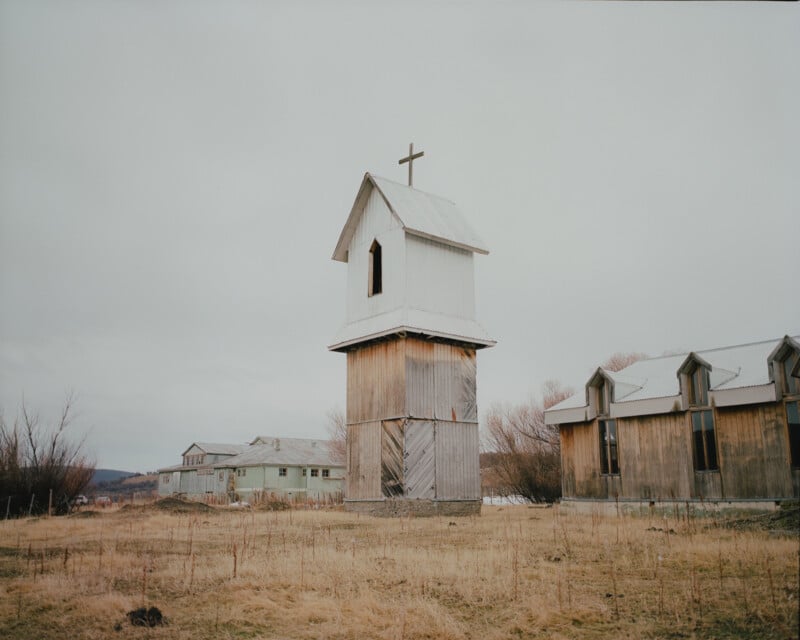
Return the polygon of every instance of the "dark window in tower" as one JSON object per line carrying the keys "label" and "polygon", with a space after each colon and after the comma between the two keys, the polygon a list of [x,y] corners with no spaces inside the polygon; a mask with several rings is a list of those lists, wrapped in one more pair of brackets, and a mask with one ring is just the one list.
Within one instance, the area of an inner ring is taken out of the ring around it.
{"label": "dark window in tower", "polygon": [[368,295],[371,296],[382,293],[382,249],[380,244],[375,239],[370,248],[369,278]]}

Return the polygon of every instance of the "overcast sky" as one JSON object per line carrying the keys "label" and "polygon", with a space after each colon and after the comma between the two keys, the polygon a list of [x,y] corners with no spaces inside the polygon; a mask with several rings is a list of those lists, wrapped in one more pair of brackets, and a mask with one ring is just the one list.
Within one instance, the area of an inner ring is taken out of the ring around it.
{"label": "overcast sky", "polygon": [[455,201],[492,251],[476,258],[477,317],[499,344],[478,354],[480,415],[494,402],[524,402],[550,377],[581,388],[593,368],[615,351],[644,351],[652,356],[799,334],[798,256],[800,252],[800,13],[795,3],[266,2],[0,1],[0,400],[7,422],[16,417],[22,397],[46,419],[54,416],[69,389],[78,397],[75,432],[87,432],[98,466],[143,471],[176,463],[192,441],[242,442],[261,435],[322,437],[328,409],[345,404],[345,356],[325,350],[344,319],[346,266],[329,259],[366,170],[403,183],[407,169],[396,164],[411,142],[426,155],[414,166],[415,186]]}

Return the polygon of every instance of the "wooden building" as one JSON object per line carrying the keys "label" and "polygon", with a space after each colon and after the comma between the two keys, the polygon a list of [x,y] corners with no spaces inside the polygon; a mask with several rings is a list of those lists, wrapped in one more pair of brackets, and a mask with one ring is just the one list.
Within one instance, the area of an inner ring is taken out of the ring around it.
{"label": "wooden building", "polygon": [[476,351],[496,344],[475,320],[473,254],[489,252],[451,201],[366,173],[332,258],[347,263],[347,317],[330,350],[347,353],[347,479],[344,504],[350,510],[382,515],[413,513],[421,515],[477,513],[480,509],[479,437],[476,398]]}
{"label": "wooden building", "polygon": [[587,381],[585,390],[545,411],[545,423],[560,426],[563,500],[565,505],[584,506],[601,503],[647,508],[670,503],[691,503],[736,508],[772,508],[782,501],[800,498],[800,344],[796,337],[642,360],[616,373],[598,369]]}
{"label": "wooden building", "polygon": [[258,437],[248,445],[195,443],[184,452],[182,465],[160,469],[158,491],[160,496],[179,494],[191,497],[214,497],[235,500],[257,500],[259,496],[273,495],[294,500],[338,500],[342,496],[345,468],[332,454],[329,441],[295,438]]}

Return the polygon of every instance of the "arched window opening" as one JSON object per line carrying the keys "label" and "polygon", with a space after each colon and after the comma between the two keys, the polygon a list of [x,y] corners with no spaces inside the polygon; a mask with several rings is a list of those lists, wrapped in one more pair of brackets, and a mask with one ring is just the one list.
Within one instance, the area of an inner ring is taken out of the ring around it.
{"label": "arched window opening", "polygon": [[374,295],[382,293],[382,249],[380,244],[375,239],[370,248],[369,274],[368,293],[370,297]]}

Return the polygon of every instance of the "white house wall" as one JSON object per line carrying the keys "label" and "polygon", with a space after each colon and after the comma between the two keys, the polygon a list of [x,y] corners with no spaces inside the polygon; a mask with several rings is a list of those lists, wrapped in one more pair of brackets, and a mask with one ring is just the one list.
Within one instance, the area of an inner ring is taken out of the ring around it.
{"label": "white house wall", "polygon": [[[348,249],[347,323],[352,322],[399,308],[403,304],[405,284],[405,254],[404,231],[387,206],[381,195],[374,188],[368,199],[365,210]],[[370,249],[374,240],[378,241],[382,250],[382,293],[368,297]]]}
{"label": "white house wall", "polygon": [[410,234],[406,234],[405,247],[408,307],[469,319],[475,319],[474,274],[473,252],[468,251]]}

